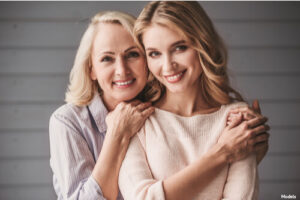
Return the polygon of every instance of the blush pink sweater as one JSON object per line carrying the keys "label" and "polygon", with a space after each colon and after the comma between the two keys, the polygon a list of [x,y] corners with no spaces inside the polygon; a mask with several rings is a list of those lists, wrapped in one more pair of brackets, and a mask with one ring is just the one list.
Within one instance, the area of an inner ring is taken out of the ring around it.
{"label": "blush pink sweater", "polygon": [[[218,111],[208,114],[201,114],[190,117],[183,117],[160,109],[156,109],[154,114],[147,120],[144,126],[131,141],[126,155],[120,170],[119,177],[119,187],[125,200],[164,200],[163,180],[179,171],[200,158],[200,156],[206,153],[210,147],[216,143],[221,132],[225,128],[227,114],[230,109],[239,105],[243,105],[241,102],[228,105],[223,105]],[[252,155],[243,160],[234,163],[225,167],[194,199],[201,200],[217,200],[221,199],[248,200],[257,199],[258,191],[258,179],[255,155]]]}

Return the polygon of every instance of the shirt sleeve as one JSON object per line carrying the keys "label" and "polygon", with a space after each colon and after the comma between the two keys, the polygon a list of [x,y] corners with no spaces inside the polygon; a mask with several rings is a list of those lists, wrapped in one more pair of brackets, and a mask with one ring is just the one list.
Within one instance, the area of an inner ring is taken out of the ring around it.
{"label": "shirt sleeve", "polygon": [[254,200],[258,199],[258,176],[256,159],[255,155],[251,155],[247,157],[247,158],[237,162],[231,164],[231,165],[229,169],[228,175],[223,194],[223,200],[241,200],[239,199],[248,200]]}
{"label": "shirt sleeve", "polygon": [[146,155],[141,142],[137,134],[132,138],[125,157],[122,164],[119,175],[119,187],[122,194],[125,200],[165,200],[164,194],[162,180],[157,180],[153,178],[151,171],[146,158]]}
{"label": "shirt sleeve", "polygon": [[57,179],[54,183],[54,188],[58,188],[59,191],[64,199],[77,199],[92,200],[96,199],[105,200],[100,187],[91,175],[95,164],[94,159],[85,140],[81,135],[73,122],[64,116],[59,114],[53,114],[50,119],[49,129],[50,141],[50,165],[52,169],[54,177]]}

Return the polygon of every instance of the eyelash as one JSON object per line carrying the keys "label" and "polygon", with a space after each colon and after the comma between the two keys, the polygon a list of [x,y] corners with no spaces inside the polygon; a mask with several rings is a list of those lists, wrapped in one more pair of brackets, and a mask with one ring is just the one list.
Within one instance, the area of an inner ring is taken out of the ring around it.
{"label": "eyelash", "polygon": [[[136,51],[131,51],[133,52],[129,52],[125,57],[127,59],[133,58],[137,58],[141,55]],[[113,61],[113,58],[108,56],[106,56],[102,58],[101,61],[102,62],[109,62]]]}
{"label": "eyelash", "polygon": [[178,45],[180,46],[176,46],[175,49],[177,51],[185,51],[188,47],[185,45]]}
{"label": "eyelash", "polygon": [[[148,56],[153,58],[159,56],[160,54],[160,53],[156,51],[151,51],[153,52],[149,52]],[[155,55],[152,54],[157,54]]]}
{"label": "eyelash", "polygon": [[127,58],[136,58],[140,56],[140,54],[136,51],[131,51],[133,52],[129,52],[126,57]]}
{"label": "eyelash", "polygon": [[[179,45],[178,47],[177,45],[174,49],[174,51],[178,51],[182,52],[186,50],[188,47],[187,45]],[[149,57],[153,58],[158,56],[161,54],[157,51],[151,51],[153,52],[149,52],[148,55]]]}
{"label": "eyelash", "polygon": [[106,56],[100,60],[102,61],[100,62],[109,62],[113,60],[111,57],[107,56]]}

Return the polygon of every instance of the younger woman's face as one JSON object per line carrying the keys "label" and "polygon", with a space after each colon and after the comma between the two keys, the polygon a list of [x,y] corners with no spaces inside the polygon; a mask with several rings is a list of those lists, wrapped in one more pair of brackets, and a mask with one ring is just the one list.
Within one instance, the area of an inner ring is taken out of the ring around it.
{"label": "younger woman's face", "polygon": [[193,49],[190,45],[189,41],[186,41],[180,34],[173,30],[167,27],[159,25],[153,25],[146,29],[143,35],[143,43],[145,48],[147,60],[148,65],[149,69],[153,74],[162,84],[166,86],[167,90],[173,93],[179,93],[184,92],[194,87],[198,87],[200,74],[202,72],[197,51]]}
{"label": "younger woman's face", "polygon": [[92,80],[97,80],[103,92],[103,97],[106,102],[114,104],[124,101],[133,99],[141,92],[145,85],[147,80],[147,71],[145,58],[141,51],[137,47],[130,33],[119,24],[105,23],[100,23],[94,40],[92,52],[92,67],[91,76]]}

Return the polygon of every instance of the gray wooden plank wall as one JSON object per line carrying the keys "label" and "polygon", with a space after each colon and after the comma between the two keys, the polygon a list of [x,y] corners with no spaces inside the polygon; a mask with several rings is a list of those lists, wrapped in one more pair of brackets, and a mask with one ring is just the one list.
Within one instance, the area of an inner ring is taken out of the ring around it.
{"label": "gray wooden plank wall", "polygon": [[[68,82],[68,74],[72,66],[74,56],[82,34],[86,27],[89,17],[101,10],[122,10],[136,15],[147,2],[0,2],[0,137],[0,200],[16,199],[29,200],[56,199],[52,187],[51,172],[49,165],[48,121],[50,115],[59,105],[63,104],[64,93]],[[229,47],[229,66],[233,84],[249,100],[256,98],[260,99],[263,113],[269,117],[269,123],[272,127],[269,153],[259,167],[260,177],[260,199],[264,200],[273,199],[280,199],[280,194],[294,194],[300,197],[300,149],[298,143],[300,139],[300,122],[299,118],[300,108],[300,68],[299,64],[300,50],[300,2],[202,2],[203,6],[214,21],[215,25]]]}

